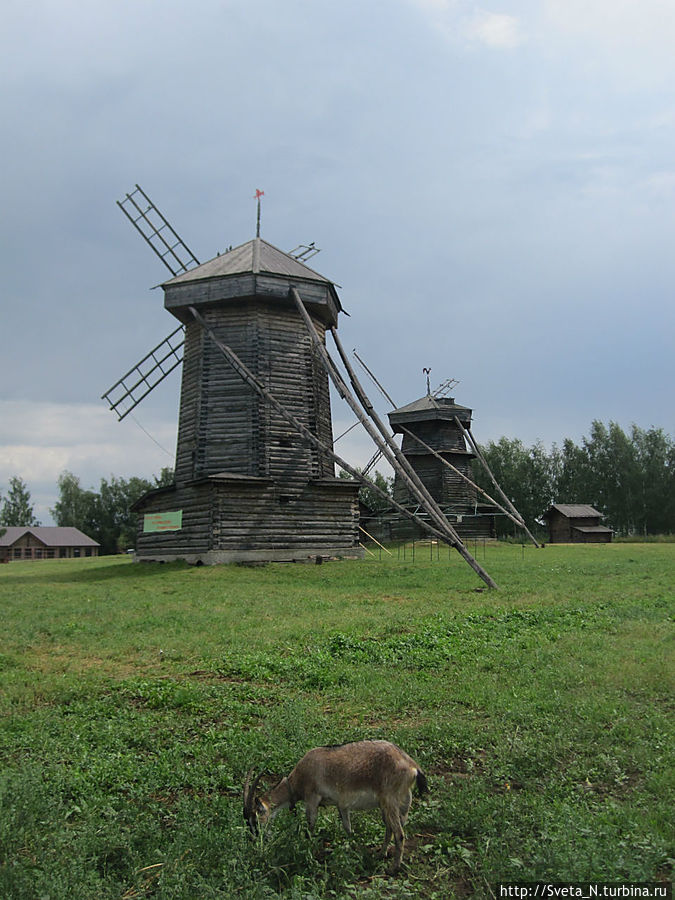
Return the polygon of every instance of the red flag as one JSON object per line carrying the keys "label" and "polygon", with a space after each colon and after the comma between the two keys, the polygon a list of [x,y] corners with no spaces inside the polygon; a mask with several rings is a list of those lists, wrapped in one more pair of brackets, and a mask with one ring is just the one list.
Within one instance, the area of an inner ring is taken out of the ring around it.
{"label": "red flag", "polygon": [[259,199],[260,197],[264,195],[264,191],[262,191],[258,189],[256,189],[255,199]]}

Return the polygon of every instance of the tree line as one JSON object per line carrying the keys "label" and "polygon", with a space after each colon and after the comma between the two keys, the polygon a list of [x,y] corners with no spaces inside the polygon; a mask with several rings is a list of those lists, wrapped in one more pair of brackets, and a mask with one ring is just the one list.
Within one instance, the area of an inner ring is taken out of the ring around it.
{"label": "tree line", "polygon": [[[604,523],[623,536],[675,533],[675,441],[660,428],[643,429],[633,424],[627,434],[617,423],[610,421],[608,426],[594,419],[588,437],[583,437],[580,446],[569,438],[547,450],[540,441],[527,448],[520,440],[503,437],[498,442],[488,442],[481,450],[498,483],[532,529],[552,503],[588,503],[605,516]],[[489,478],[478,461],[474,460],[474,476],[477,484],[494,496]],[[501,515],[497,520],[499,534],[512,533],[513,525]]]}
{"label": "tree line", "polygon": [[[481,451],[498,483],[523,516],[530,530],[541,529],[541,516],[552,503],[589,503],[605,516],[605,523],[621,535],[675,534],[675,441],[660,428],[642,429],[633,424],[627,434],[615,421],[606,426],[596,419],[579,446],[569,438],[547,450],[540,441],[528,447],[521,440],[504,437],[481,446]],[[173,483],[173,471],[166,467],[151,480],[136,477],[101,479],[98,490],[83,488],[78,477],[65,470],[58,479],[59,497],[50,512],[57,525],[76,527],[100,544],[102,554],[119,552],[135,546],[137,517],[130,507],[147,491]],[[39,526],[27,486],[19,477],[11,477],[6,497],[0,493],[0,526]],[[365,486],[361,489],[361,500],[375,512],[383,512],[387,505],[381,496]],[[474,459],[474,481],[494,496],[493,486],[481,465]],[[394,479],[375,472],[372,479],[380,489],[391,495]],[[512,534],[514,526],[505,516],[497,516],[497,530],[500,535]]]}
{"label": "tree line", "polygon": [[[675,441],[660,428],[643,429],[633,424],[627,434],[617,423],[610,421],[608,426],[594,419],[588,436],[579,445],[567,438],[560,446],[554,443],[549,451],[540,441],[527,447],[521,440],[504,437],[480,446],[480,451],[501,488],[522,515],[529,529],[543,537],[545,530],[541,515],[554,503],[578,503],[591,505],[605,516],[605,523],[621,535],[675,534]],[[366,485],[360,489],[360,500],[375,514],[385,512],[388,507],[383,498]],[[473,460],[473,481],[498,500],[492,481],[479,461]],[[392,496],[394,479],[375,472],[370,478],[380,489]],[[515,526],[506,516],[498,515],[496,521],[498,536],[512,534]]]}

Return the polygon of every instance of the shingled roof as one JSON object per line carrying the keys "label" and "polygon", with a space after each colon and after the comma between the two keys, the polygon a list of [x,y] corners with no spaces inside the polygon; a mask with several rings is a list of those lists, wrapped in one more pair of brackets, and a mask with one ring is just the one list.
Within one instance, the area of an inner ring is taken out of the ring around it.
{"label": "shingled roof", "polygon": [[74,527],[46,526],[33,526],[27,527],[7,526],[4,534],[0,535],[0,546],[11,546],[27,533],[35,537],[47,547],[97,547],[101,545]]}
{"label": "shingled roof", "polygon": [[563,515],[569,518],[602,518],[605,516],[588,504],[552,504],[550,509],[558,511]]}
{"label": "shingled roof", "polygon": [[260,238],[255,238],[165,282],[163,286],[174,285],[202,279],[249,273],[257,274],[266,273],[319,282],[332,285],[331,281],[304,264],[292,256]]}
{"label": "shingled roof", "polygon": [[412,422],[427,420],[446,419],[452,421],[455,416],[466,426],[471,422],[472,409],[455,403],[454,398],[437,397],[428,394],[414,401],[387,414],[391,423]]}

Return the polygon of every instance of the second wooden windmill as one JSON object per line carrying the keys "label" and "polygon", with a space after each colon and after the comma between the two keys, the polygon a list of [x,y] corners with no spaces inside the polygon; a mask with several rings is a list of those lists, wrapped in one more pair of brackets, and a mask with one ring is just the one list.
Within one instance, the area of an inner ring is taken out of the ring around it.
{"label": "second wooden windmill", "polygon": [[[332,449],[332,427],[328,379],[289,292],[294,289],[302,299],[318,335],[336,325],[341,306],[334,283],[308,267],[302,259],[282,251],[260,238],[259,230],[255,238],[201,265],[139,187],[119,204],[173,274],[163,285],[165,306],[182,324],[104,395],[121,419],[183,360],[183,368],[174,484],[145,494],[134,506],[139,513],[138,558],[150,560],[184,559],[194,563],[303,559],[326,556],[361,556],[358,539],[358,483],[335,477]],[[265,391],[277,400],[276,407],[262,395]]]}

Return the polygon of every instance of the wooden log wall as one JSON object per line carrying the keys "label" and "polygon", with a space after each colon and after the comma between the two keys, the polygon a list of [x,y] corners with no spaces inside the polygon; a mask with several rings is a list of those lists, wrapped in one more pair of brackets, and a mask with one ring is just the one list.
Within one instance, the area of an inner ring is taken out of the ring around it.
{"label": "wooden log wall", "polygon": [[[415,422],[407,427],[423,441],[438,452],[451,450],[466,451],[466,443],[461,432],[453,422],[436,419],[435,420]],[[425,449],[409,435],[404,433],[401,446],[406,455],[413,454],[428,453]]]}
{"label": "wooden log wall", "polygon": [[[191,322],[187,327],[185,358],[182,387],[176,472],[177,483],[221,472],[278,479],[300,486],[309,479],[334,476],[334,466],[329,457],[305,445],[283,419],[266,405],[231,369],[213,341],[206,340],[200,325]],[[304,325],[292,307],[258,300],[206,308],[203,315],[219,338],[227,343],[287,409],[324,442],[332,444],[330,398],[327,377],[316,358]],[[323,323],[314,320],[319,333],[325,334]]]}
{"label": "wooden log wall", "polygon": [[[449,505],[457,506],[460,513],[464,507],[473,507],[476,502],[476,491],[458,475],[429,453],[417,454],[408,457],[425,486],[442,507]],[[466,455],[443,453],[442,455],[454,466],[471,478],[470,460]],[[405,484],[397,478],[394,485],[394,499],[407,506],[413,501]]]}
{"label": "wooden log wall", "polygon": [[[470,539],[494,539],[496,535],[494,515],[482,514],[477,515],[469,514],[462,515],[462,522],[455,521],[451,514],[450,519],[457,533],[464,542]],[[428,541],[429,534],[409,520],[401,517],[393,520],[390,527],[390,535],[392,541]]]}
{"label": "wooden log wall", "polygon": [[[465,504],[470,507],[474,506],[477,501],[477,491],[456,473],[441,463],[437,461],[442,470],[442,489],[443,503],[453,503],[459,506]],[[448,454],[446,458],[456,468],[466,476],[471,478],[472,474],[470,461],[465,456],[459,457]]]}
{"label": "wooden log wall", "polygon": [[214,549],[270,549],[318,547],[356,547],[358,543],[357,522],[358,502],[354,492],[343,490],[338,486],[309,483],[300,493],[286,494],[277,486],[270,486],[266,491],[252,490],[245,485],[238,489],[230,485],[218,485],[215,500],[217,506],[216,525],[214,529]]}
{"label": "wooden log wall", "polygon": [[[210,549],[212,525],[212,509],[210,504],[208,483],[198,484],[152,492],[145,497],[136,507],[139,512],[136,553],[139,558],[157,554],[206,552]],[[159,513],[182,510],[182,529],[175,531],[143,533],[144,514]]]}
{"label": "wooden log wall", "polygon": [[[358,498],[350,483],[332,481],[307,483],[302,491],[290,494],[271,482],[210,480],[175,489],[150,493],[140,506],[137,553],[139,557],[206,553],[219,550],[264,550],[316,548],[356,548],[358,544]],[[179,510],[183,512],[182,529],[175,531],[143,533],[143,514]]]}
{"label": "wooden log wall", "polygon": [[203,331],[195,322],[187,323],[184,351],[179,412],[179,421],[175,471],[176,484],[180,485],[193,479],[197,463],[197,449],[199,429],[200,395],[202,363],[202,351],[204,340]]}

